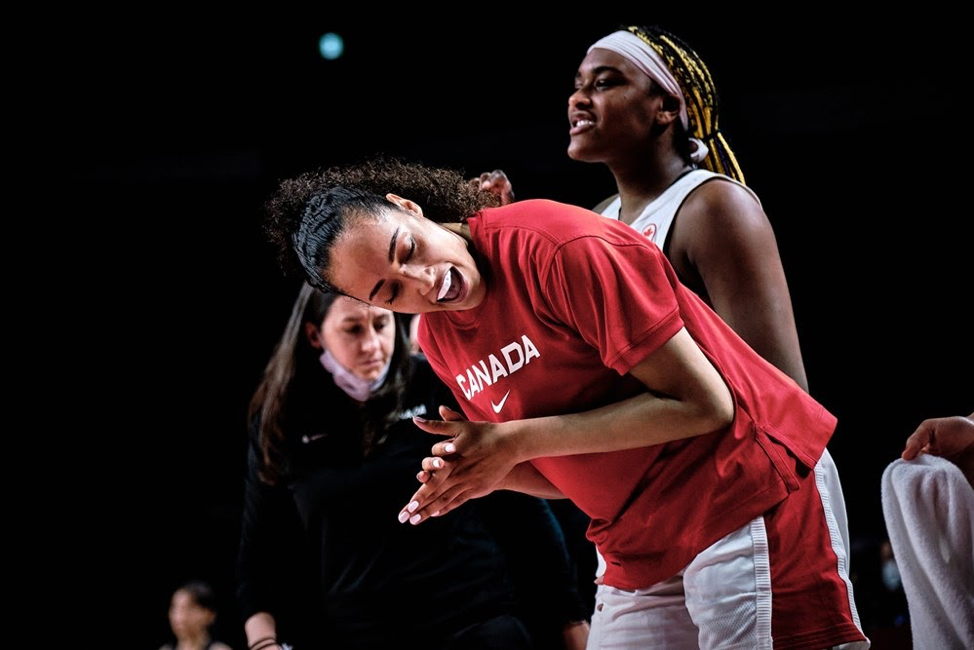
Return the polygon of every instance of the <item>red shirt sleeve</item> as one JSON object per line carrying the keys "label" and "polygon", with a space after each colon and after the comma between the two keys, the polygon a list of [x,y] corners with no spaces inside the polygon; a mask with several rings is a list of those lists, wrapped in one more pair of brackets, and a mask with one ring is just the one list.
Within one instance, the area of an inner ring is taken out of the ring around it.
{"label": "red shirt sleeve", "polygon": [[621,375],[627,373],[683,328],[676,295],[665,270],[666,263],[657,247],[648,241],[644,243],[631,241],[611,242],[599,236],[584,236],[563,244],[554,254],[548,272],[544,289],[554,316],[576,330],[589,345],[599,350],[603,363]]}

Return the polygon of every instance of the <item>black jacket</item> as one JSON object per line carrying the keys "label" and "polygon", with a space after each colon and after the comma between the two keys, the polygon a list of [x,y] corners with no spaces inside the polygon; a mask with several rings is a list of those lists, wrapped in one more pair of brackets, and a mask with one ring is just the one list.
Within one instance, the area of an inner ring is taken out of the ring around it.
{"label": "black jacket", "polygon": [[[238,594],[244,618],[266,610],[298,637],[314,636],[349,647],[403,643],[404,634],[435,648],[435,639],[495,615],[515,611],[541,634],[583,617],[570,585],[564,547],[557,525],[543,500],[503,492],[471,502],[443,517],[432,519],[418,526],[398,523],[397,515],[418,486],[415,476],[436,438],[411,423],[413,414],[438,420],[437,405],[455,406],[452,395],[435,377],[426,362],[416,358],[399,420],[366,458],[362,458],[359,406],[334,386],[324,369],[311,398],[296,397],[292,404],[321,402],[319,407],[300,406],[300,417],[287,416],[286,441],[287,475],[273,488],[257,479],[259,447],[253,435],[248,460],[240,552],[238,560]],[[518,606],[508,574],[518,577]],[[317,584],[307,578],[318,575]]]}

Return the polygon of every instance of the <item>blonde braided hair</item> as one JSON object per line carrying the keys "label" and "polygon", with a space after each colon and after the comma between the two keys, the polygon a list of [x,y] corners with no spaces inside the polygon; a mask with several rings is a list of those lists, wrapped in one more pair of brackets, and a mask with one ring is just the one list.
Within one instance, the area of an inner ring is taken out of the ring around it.
{"label": "blonde braided hair", "polygon": [[718,95],[708,68],[696,52],[679,38],[657,27],[647,27],[629,26],[628,30],[652,48],[665,62],[679,84],[685,99],[689,124],[689,135],[704,142],[710,150],[701,164],[706,169],[729,176],[741,183],[745,183],[743,173],[734,154],[718,127]]}

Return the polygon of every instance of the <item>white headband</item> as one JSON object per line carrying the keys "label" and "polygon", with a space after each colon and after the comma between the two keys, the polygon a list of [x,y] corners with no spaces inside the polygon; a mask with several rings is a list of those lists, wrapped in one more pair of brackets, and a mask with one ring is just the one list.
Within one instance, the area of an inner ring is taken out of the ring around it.
{"label": "white headband", "polygon": [[[588,49],[589,54],[595,48],[610,50],[624,57],[656,83],[669,95],[677,99],[680,107],[680,119],[685,131],[690,128],[684,95],[677,81],[668,67],[656,51],[637,36],[627,31],[617,31],[599,40]],[[691,158],[695,164],[702,161],[709,151],[702,141],[691,137],[690,139],[696,146],[691,153]]]}

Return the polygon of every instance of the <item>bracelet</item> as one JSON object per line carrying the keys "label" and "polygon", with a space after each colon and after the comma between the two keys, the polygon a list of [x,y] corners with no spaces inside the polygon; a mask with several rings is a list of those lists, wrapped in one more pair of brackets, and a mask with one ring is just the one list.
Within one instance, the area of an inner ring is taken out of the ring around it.
{"label": "bracelet", "polygon": [[258,650],[258,646],[265,647],[263,644],[269,641],[275,644],[277,643],[276,636],[267,636],[256,640],[248,646],[248,650]]}
{"label": "bracelet", "polygon": [[[249,650],[263,650],[270,647],[279,645],[276,639],[272,637],[267,638],[262,640],[249,647]],[[262,643],[258,646],[257,643]]]}

